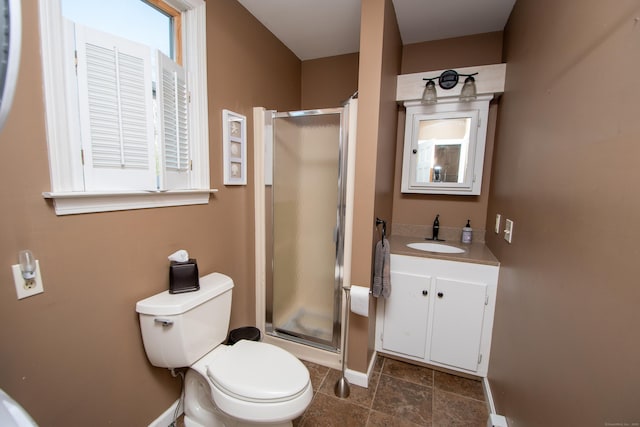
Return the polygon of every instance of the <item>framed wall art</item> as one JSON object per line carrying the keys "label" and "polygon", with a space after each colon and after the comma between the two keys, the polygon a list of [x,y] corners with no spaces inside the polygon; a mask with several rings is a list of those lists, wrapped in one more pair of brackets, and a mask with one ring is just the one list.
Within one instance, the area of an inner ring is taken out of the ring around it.
{"label": "framed wall art", "polygon": [[247,180],[246,172],[247,164],[246,155],[247,150],[246,145],[246,116],[224,109],[222,122],[223,126],[223,145],[224,179],[224,185],[247,185]]}

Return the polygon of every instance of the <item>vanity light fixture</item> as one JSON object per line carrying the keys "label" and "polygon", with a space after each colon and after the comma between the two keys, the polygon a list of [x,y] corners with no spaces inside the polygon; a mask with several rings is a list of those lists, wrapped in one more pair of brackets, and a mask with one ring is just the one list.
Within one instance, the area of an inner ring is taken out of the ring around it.
{"label": "vanity light fixture", "polygon": [[469,102],[477,99],[477,92],[475,82],[473,75],[471,75],[466,78],[460,94],[460,100],[463,102]]}
{"label": "vanity light fixture", "polygon": [[447,90],[454,88],[458,84],[460,75],[466,77],[460,96],[460,101],[467,102],[477,99],[477,94],[474,76],[478,74],[477,72],[472,74],[460,74],[454,70],[446,70],[439,76],[431,78],[424,78],[422,79],[428,82],[426,83],[422,98],[422,102],[426,104],[435,104],[437,101],[437,94],[435,84],[435,80],[438,80],[438,83],[441,88]]}
{"label": "vanity light fixture", "polygon": [[434,81],[431,79],[429,79],[426,84],[422,97],[422,102],[426,104],[435,104],[437,101],[437,93]]}

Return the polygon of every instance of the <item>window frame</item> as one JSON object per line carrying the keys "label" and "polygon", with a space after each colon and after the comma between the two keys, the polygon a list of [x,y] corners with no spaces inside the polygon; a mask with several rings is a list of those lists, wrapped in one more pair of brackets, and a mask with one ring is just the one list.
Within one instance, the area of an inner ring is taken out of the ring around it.
{"label": "window frame", "polygon": [[[74,73],[71,61],[65,61],[65,38],[70,36],[64,24],[59,0],[39,0],[42,68],[43,72],[45,115],[50,171],[51,191],[42,193],[44,198],[53,200],[56,214],[60,215],[198,204],[208,204],[210,193],[218,191],[210,188],[208,110],[207,97],[206,42],[206,16],[204,0],[165,0],[165,4],[181,12],[181,29],[176,28],[176,44],[180,41],[182,56],[182,64],[188,72],[191,94],[189,108],[192,157],[191,188],[184,190],[174,190],[162,192],[146,191],[120,191],[88,192],[84,190],[81,157],[75,128],[68,125],[76,120],[73,116],[77,111],[74,106],[75,99],[69,101],[70,86],[69,73]],[[160,1],[156,0],[150,3],[156,5]]]}
{"label": "window frame", "polygon": [[174,60],[178,65],[182,65],[182,16],[179,10],[162,0],[143,0],[149,5],[157,9],[173,19],[173,31],[175,38],[174,42],[175,56]]}

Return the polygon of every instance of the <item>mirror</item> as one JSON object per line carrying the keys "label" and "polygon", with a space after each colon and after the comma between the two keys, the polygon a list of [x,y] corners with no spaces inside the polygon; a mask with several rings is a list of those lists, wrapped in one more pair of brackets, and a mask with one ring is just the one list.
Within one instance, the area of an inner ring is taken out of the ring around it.
{"label": "mirror", "polygon": [[444,194],[467,194],[476,195],[480,193],[488,111],[488,99],[483,109],[482,101],[473,103],[454,102],[425,106],[420,104],[407,107],[403,165],[402,192],[409,193]]}
{"label": "mirror", "polygon": [[466,161],[469,144],[471,118],[466,117],[461,118],[427,119],[418,121],[418,129],[416,161],[416,182],[420,183],[443,182],[449,182],[460,183],[464,181]]}

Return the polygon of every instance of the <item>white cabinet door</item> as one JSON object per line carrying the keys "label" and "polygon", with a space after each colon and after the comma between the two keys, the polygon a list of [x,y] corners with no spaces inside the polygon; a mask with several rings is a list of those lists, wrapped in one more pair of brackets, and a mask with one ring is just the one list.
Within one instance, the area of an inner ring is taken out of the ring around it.
{"label": "white cabinet door", "polygon": [[479,360],[485,304],[487,296],[487,285],[483,283],[475,283],[445,279],[437,277],[435,285],[435,298],[429,358],[433,361],[455,367],[476,371],[481,360]]}
{"label": "white cabinet door", "polygon": [[391,271],[391,282],[394,286],[391,295],[386,299],[384,309],[384,322],[382,340],[382,349],[420,358],[424,358],[426,351],[428,312],[429,305],[428,301],[431,283],[431,277],[429,276],[404,273]]}

